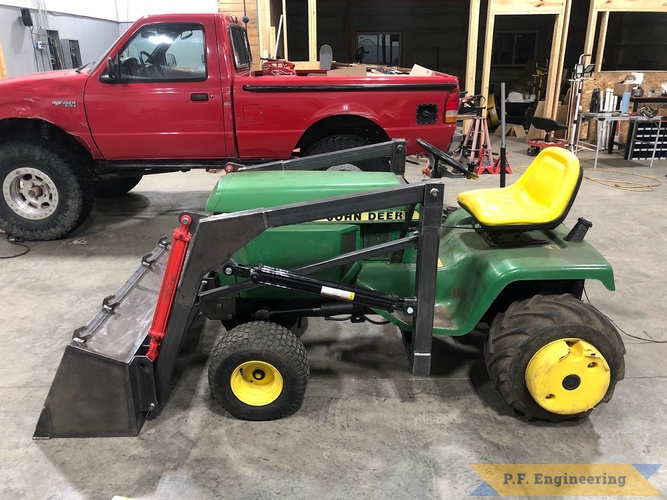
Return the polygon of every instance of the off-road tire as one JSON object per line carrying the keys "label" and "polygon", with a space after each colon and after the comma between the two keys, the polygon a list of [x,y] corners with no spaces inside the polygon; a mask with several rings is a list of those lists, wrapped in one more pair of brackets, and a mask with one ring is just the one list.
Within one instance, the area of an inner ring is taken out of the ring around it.
{"label": "off-road tire", "polygon": [[97,179],[94,182],[95,192],[95,196],[101,198],[112,198],[122,196],[124,195],[136,187],[143,177],[141,174],[137,176],[127,177],[119,177],[121,178],[103,180]]}
{"label": "off-road tire", "polygon": [[[281,326],[271,322],[255,321],[237,326],[228,332],[224,332],[214,347],[208,372],[209,385],[213,396],[229,414],[237,418],[245,420],[260,421],[280,419],[294,414],[302,404],[309,377],[309,366],[305,348],[302,343],[292,332]],[[283,380],[282,391],[275,401],[263,406],[251,406],[241,401],[234,393],[231,386],[231,376],[239,366],[248,361],[261,361],[270,364],[278,370]]]}
{"label": "off-road tire", "polygon": [[[305,151],[305,156],[325,153],[369,145],[370,141],[360,136],[348,134],[338,134],[329,136],[322,139],[311,146]],[[375,158],[373,159],[353,162],[354,165],[365,171],[390,171],[389,162],[381,158]]]}
{"label": "off-road tire", "polygon": [[[64,237],[79,227],[91,212],[94,201],[94,191],[92,175],[86,166],[63,148],[55,144],[44,144],[24,142],[8,142],[0,146],[0,227],[8,233],[26,240],[52,240]],[[31,219],[27,211],[21,212],[21,208],[12,208],[7,199],[13,199],[15,205],[20,196],[9,186],[16,186],[12,179],[16,180],[19,168],[26,168],[33,172],[37,172],[50,179],[57,192],[58,201],[53,205],[54,211],[43,218]]]}
{"label": "off-road tire", "polygon": [[545,296],[537,295],[529,299],[515,302],[503,313],[497,315],[492,324],[484,351],[484,357],[489,375],[495,386],[508,404],[527,418],[553,421],[578,419],[588,415],[590,410],[572,415],[562,415],[549,412],[536,403],[526,386],[525,377],[528,364],[537,351],[547,344],[562,338],[577,338],[587,341],[597,348],[609,365],[611,372],[610,385],[601,402],[607,402],[611,399],[617,382],[624,378],[625,368],[624,361],[625,347],[616,329],[606,317],[592,306],[581,301],[568,294],[557,296]]}

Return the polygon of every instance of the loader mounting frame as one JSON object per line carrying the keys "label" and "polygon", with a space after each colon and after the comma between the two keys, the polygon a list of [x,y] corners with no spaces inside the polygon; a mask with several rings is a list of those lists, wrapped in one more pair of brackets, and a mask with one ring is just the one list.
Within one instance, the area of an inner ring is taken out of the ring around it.
{"label": "loader mounting frame", "polygon": [[[148,293],[137,274],[150,272],[136,271],[133,282],[122,286],[123,297],[113,296],[111,311],[107,299],[102,311],[85,327],[76,331],[75,339],[68,345],[48,396],[34,435],[35,439],[55,437],[128,436],[138,435],[146,417],[156,417],[167,402],[177,358],[185,337],[199,313],[201,303],[216,297],[227,296],[237,292],[239,287],[259,285],[253,281],[207,291],[204,286],[210,273],[222,271],[225,267],[240,269],[232,259],[234,254],[267,229],[353,213],[403,206],[421,205],[418,234],[359,250],[288,272],[281,270],[273,274],[291,278],[295,289],[324,286],[324,282],[302,276],[318,270],[375,255],[417,247],[415,297],[403,299],[368,290],[359,303],[388,310],[399,309],[412,317],[412,331],[404,333],[404,342],[414,375],[426,375],[430,373],[439,236],[444,203],[444,185],[436,181],[421,183],[275,207],[209,216],[188,212],[181,214],[179,220],[189,219],[187,252],[183,256],[182,267],[159,349],[150,351],[153,360],[147,355],[149,340],[149,326],[134,333],[135,352],[116,357],[105,352],[97,344],[109,345],[108,337],[114,318],[124,316],[115,308],[133,293]],[[156,267],[156,257],[142,264],[142,268]],[[158,294],[151,299],[155,305]]]}

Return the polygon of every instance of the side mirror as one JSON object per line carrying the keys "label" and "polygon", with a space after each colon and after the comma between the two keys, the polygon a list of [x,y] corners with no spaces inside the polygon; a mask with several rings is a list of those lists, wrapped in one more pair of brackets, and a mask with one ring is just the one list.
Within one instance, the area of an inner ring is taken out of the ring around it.
{"label": "side mirror", "polygon": [[120,68],[118,55],[107,58],[107,69],[105,73],[100,77],[100,82],[111,83],[116,83],[120,81]]}

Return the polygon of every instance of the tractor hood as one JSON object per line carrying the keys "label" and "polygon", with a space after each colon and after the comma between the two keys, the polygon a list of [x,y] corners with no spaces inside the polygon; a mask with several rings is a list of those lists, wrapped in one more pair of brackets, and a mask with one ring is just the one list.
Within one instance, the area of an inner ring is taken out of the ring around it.
{"label": "tractor hood", "polygon": [[223,213],[259,208],[265,208],[362,192],[399,186],[402,181],[393,173],[335,171],[264,171],[260,172],[241,172],[228,174],[221,177],[206,204],[206,212]]}
{"label": "tractor hood", "polygon": [[49,114],[47,110],[59,108],[83,108],[83,92],[85,83],[89,76],[87,72],[78,73],[75,69],[37,73],[0,80],[0,118],[25,117],[43,117]]}

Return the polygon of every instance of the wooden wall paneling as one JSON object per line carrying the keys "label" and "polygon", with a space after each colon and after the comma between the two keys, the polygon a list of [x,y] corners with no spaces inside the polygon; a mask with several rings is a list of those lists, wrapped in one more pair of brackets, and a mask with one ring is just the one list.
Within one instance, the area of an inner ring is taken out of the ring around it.
{"label": "wooden wall paneling", "polygon": [[465,90],[472,96],[475,92],[475,77],[477,66],[477,52],[479,32],[480,4],[480,0],[470,0],[469,15],[469,25],[467,47],[467,56],[465,66],[466,70],[465,85],[461,90]]}
{"label": "wooden wall paneling", "polygon": [[608,27],[610,11],[605,11],[602,13],[599,31],[599,35],[597,45],[598,50],[597,51],[595,61],[595,71],[597,72],[601,71],[602,62],[603,62],[605,44]]}
{"label": "wooden wall paneling", "polygon": [[282,27],[283,49],[284,58],[289,61],[288,48],[287,25],[287,15],[286,0],[281,0],[283,19]]}
{"label": "wooden wall paneling", "polygon": [[496,15],[518,15],[527,14],[531,15],[540,14],[558,14],[563,12],[564,8],[565,0],[489,0],[493,5],[493,10]]}
{"label": "wooden wall paneling", "polygon": [[258,53],[258,57],[272,57],[272,44],[270,30],[271,24],[270,5],[269,0],[259,0],[257,3],[257,15],[258,37],[259,48]]}
{"label": "wooden wall paneling", "polygon": [[557,84],[559,69],[558,65],[560,58],[561,44],[563,24],[563,14],[557,14],[554,22],[554,26],[551,49],[548,68],[547,83],[544,99],[545,103],[544,116],[554,118],[556,101],[558,100],[557,89]]}
{"label": "wooden wall paneling", "polygon": [[317,0],[308,0],[308,35],[309,57],[309,62],[318,61],[318,54],[319,50],[317,44]]}
{"label": "wooden wall paneling", "polygon": [[0,79],[4,78],[8,75],[7,74],[6,66],[4,56],[2,45],[0,42]]}
{"label": "wooden wall paneling", "polygon": [[549,77],[547,83],[547,91],[545,97],[545,116],[553,118],[556,112],[560,79],[562,71],[558,66],[563,64],[564,50],[563,34],[567,32],[564,21],[568,21],[571,7],[571,0],[488,0],[485,41],[482,74],[481,93],[487,97],[489,85],[495,15],[538,15],[547,14],[556,15],[552,40],[552,46],[549,67]]}
{"label": "wooden wall paneling", "polygon": [[609,17],[609,12],[667,12],[667,0],[590,0],[589,16],[584,49],[584,54],[592,54],[597,24],[598,12],[603,13],[595,61],[595,71],[601,71],[601,67],[604,56],[604,45]]}
{"label": "wooden wall paneling", "polygon": [[[597,24],[597,18],[598,12],[596,8],[596,0],[590,0],[589,15],[587,24],[585,41],[584,46],[583,53],[592,55],[590,61],[594,61],[592,54]],[[585,65],[588,61],[584,60],[583,62]]]}
{"label": "wooden wall paneling", "polygon": [[561,34],[559,46],[558,62],[557,62],[555,70],[555,91],[552,95],[551,104],[551,116],[555,118],[558,112],[560,92],[562,84],[565,55],[567,44],[572,4],[572,0],[566,0],[562,21]]}
{"label": "wooden wall paneling", "polygon": [[493,7],[494,0],[488,0],[484,49],[482,73],[481,78],[481,88],[480,93],[486,97],[488,95],[488,91],[490,80],[491,59],[492,53],[495,18]]}

